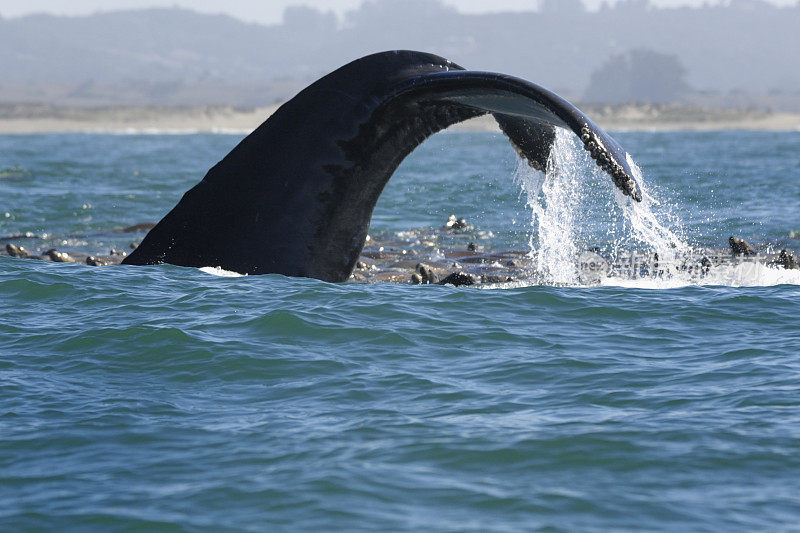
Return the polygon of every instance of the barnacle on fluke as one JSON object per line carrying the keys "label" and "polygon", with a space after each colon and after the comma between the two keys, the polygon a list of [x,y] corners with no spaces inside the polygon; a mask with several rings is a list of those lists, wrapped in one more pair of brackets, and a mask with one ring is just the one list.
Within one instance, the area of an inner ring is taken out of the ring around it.
{"label": "barnacle on fluke", "polygon": [[637,201],[642,201],[641,193],[632,176],[626,172],[624,168],[617,162],[606,148],[597,134],[590,128],[588,124],[584,124],[581,130],[580,138],[589,154],[601,168],[612,177],[613,182],[625,194],[629,195]]}

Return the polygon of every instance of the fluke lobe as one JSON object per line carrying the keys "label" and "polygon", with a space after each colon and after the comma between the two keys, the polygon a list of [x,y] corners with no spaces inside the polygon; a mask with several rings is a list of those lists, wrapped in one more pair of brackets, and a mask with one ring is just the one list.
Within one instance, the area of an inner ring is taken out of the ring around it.
{"label": "fluke lobe", "polygon": [[388,180],[405,157],[432,134],[459,122],[491,112],[518,152],[533,168],[544,169],[555,137],[554,127],[568,128],[578,135],[588,151],[624,194],[641,201],[641,194],[622,147],[568,101],[537,85],[505,74],[467,70],[437,55],[411,51],[390,51],[363,57],[344,66],[313,83],[281,107],[209,171],[151,231],[123,263],[133,265],[166,263],[193,267],[215,266],[245,274],[277,273],[338,282],[349,278],[364,244],[374,206]]}

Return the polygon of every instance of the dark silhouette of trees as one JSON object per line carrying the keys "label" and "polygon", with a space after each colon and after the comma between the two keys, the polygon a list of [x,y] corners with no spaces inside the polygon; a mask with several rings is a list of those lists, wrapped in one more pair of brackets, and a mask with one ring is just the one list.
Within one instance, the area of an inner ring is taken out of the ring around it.
{"label": "dark silhouette of trees", "polygon": [[585,96],[586,101],[610,103],[636,102],[641,103],[662,103],[675,101],[690,88],[686,81],[686,70],[677,56],[661,53],[648,49],[633,49],[626,54],[613,55],[601,66],[592,72]]}

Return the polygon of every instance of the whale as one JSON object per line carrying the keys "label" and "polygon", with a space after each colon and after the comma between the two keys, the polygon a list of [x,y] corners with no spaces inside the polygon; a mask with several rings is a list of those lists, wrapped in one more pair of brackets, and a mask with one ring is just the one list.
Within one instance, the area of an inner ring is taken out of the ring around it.
{"label": "whale", "polygon": [[456,123],[490,113],[521,158],[536,170],[545,170],[557,128],[570,129],[622,193],[639,202],[643,197],[624,149],[574,105],[539,85],[507,74],[468,70],[440,56],[424,52],[397,50],[368,55],[347,64],[316,81],[285,103],[220,161],[149,231],[137,248],[121,262],[127,265],[169,264],[192,267],[216,267],[243,274],[279,274],[338,282],[349,279],[365,243],[373,210],[384,187],[404,158],[428,137]]}

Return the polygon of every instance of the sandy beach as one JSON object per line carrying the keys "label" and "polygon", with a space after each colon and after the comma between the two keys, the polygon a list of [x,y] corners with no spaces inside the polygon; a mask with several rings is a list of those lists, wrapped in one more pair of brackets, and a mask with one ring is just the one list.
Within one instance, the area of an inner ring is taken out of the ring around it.
{"label": "sandy beach", "polygon": [[247,133],[253,130],[277,109],[278,105],[256,108],[240,108],[224,106],[150,107],[110,107],[88,108],[23,105],[0,105],[0,134],[67,133],[191,133],[196,132]]}
{"label": "sandy beach", "polygon": [[[0,104],[0,134],[66,133],[70,132],[93,133],[186,133],[199,132],[246,133],[253,130],[277,109],[278,105],[254,108],[239,108],[227,106],[155,107],[109,107],[87,108],[24,104]],[[735,109],[711,109],[674,104],[664,105],[642,105],[613,106],[579,105],[583,111],[602,127],[611,130],[668,131],[683,130],[699,131],[738,130],[800,131],[800,113],[793,113]],[[494,131],[498,128],[491,117],[485,116],[451,127],[452,131]]]}

